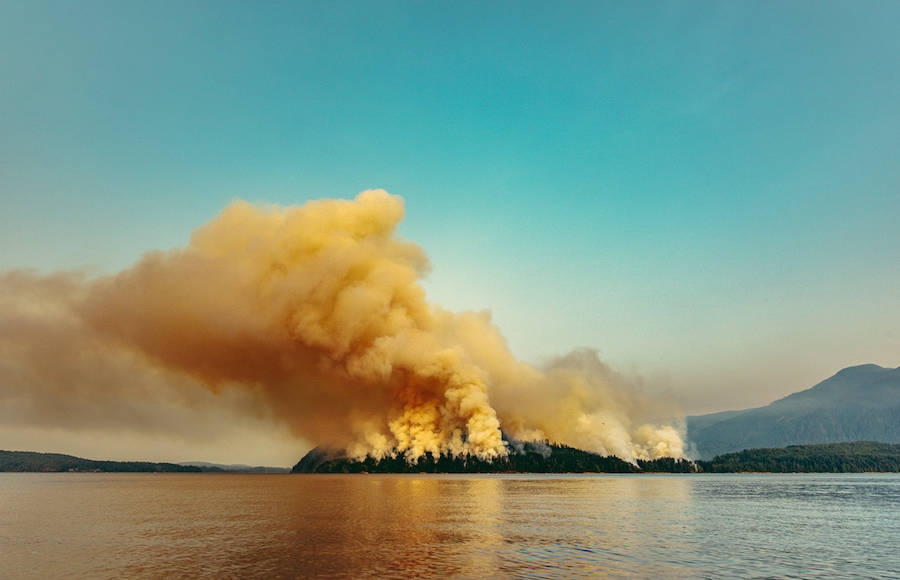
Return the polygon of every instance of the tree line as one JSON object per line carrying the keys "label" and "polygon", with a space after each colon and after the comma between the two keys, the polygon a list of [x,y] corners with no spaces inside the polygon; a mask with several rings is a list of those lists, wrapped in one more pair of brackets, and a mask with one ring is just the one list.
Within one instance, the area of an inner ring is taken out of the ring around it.
{"label": "tree line", "polygon": [[411,462],[401,455],[378,460],[368,457],[361,461],[344,457],[329,457],[327,453],[317,449],[310,453],[293,468],[294,473],[592,473],[719,473],[764,472],[778,473],[807,472],[841,473],[850,472],[900,472],[900,445],[869,442],[840,443],[816,445],[790,446],[784,448],[754,449],[721,455],[709,461],[692,461],[687,459],[665,458],[629,462],[615,456],[603,456],[567,446],[545,443],[522,450],[515,450],[506,457],[489,461],[476,458],[426,454]]}

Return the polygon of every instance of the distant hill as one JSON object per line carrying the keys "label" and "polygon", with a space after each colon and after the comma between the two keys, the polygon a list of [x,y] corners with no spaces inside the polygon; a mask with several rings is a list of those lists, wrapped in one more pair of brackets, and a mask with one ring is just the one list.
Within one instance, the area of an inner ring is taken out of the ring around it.
{"label": "distant hill", "polygon": [[105,461],[96,461],[63,454],[16,451],[0,451],[0,472],[66,472],[70,471],[93,472],[201,472],[200,467],[180,465],[171,463]]}
{"label": "distant hill", "polygon": [[832,473],[867,472],[900,472],[900,444],[895,444],[868,442],[852,442],[815,445],[793,446],[771,449],[750,449],[718,456],[711,461],[698,461],[699,471],[722,473],[749,472],[788,473],[799,472]]}
{"label": "distant hill", "polygon": [[687,418],[688,441],[696,447],[699,457],[705,458],[742,449],[783,447],[789,445],[797,445],[857,441],[875,441],[889,443],[900,443],[900,368],[890,369],[871,364],[847,368],[807,390],[795,393],[763,407],[740,411],[729,411]]}
{"label": "distant hill", "polygon": [[255,466],[239,464],[224,465],[205,462],[160,463],[148,462],[91,460],[63,454],[20,451],[0,451],[0,472],[65,472],[70,471],[93,472],[148,472],[227,473],[290,473],[290,468]]}
{"label": "distant hill", "polygon": [[291,468],[264,466],[253,466],[242,464],[221,464],[199,461],[192,461],[188,462],[179,462],[179,465],[199,467],[203,472],[249,473],[260,473],[264,474],[277,473],[289,473]]}

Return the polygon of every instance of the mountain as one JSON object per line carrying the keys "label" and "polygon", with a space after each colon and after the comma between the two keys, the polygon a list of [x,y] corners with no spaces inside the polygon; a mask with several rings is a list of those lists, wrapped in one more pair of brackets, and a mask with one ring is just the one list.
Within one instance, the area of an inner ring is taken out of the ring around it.
{"label": "mountain", "polygon": [[858,441],[875,441],[889,443],[900,443],[900,367],[892,369],[868,364],[844,369],[833,376],[806,390],[792,394],[763,407],[688,417],[687,436],[700,458],[708,458],[724,453],[753,448],[768,448],[795,445]]}

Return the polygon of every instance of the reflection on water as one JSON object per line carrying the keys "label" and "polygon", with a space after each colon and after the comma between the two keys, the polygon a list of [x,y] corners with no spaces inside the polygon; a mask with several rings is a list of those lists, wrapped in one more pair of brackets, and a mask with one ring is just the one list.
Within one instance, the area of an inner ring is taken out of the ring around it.
{"label": "reflection on water", "polygon": [[898,577],[900,569],[896,546],[900,533],[900,475],[776,475],[642,476],[616,475],[530,476],[234,475],[196,474],[0,474],[0,577],[161,577],[165,576],[248,577],[368,576],[377,577],[652,577],[745,576]]}

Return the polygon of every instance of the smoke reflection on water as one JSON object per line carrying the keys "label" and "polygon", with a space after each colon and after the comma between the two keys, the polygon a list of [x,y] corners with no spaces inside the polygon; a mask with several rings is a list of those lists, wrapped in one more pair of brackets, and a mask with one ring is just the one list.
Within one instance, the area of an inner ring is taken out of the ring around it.
{"label": "smoke reflection on water", "polygon": [[[591,575],[613,562],[613,569],[657,570],[630,558],[628,552],[653,550],[653,544],[672,535],[660,506],[683,514],[689,511],[690,491],[685,479],[668,478],[505,476],[213,476],[44,474],[9,476],[3,482],[19,488],[15,502],[7,506],[15,516],[16,534],[3,535],[18,558],[18,567],[0,571],[0,576],[79,574],[145,576],[191,575],[238,576],[370,575],[380,577],[443,576],[482,577],[486,574],[529,576],[556,573]],[[654,511],[661,515],[648,521],[639,514]]]}
{"label": "smoke reflection on water", "polygon": [[891,555],[900,526],[890,515],[900,503],[900,476],[609,476],[605,475],[503,476],[405,475],[305,476],[86,474],[0,474],[0,577],[354,577],[637,577],[825,575],[887,577],[900,575],[900,566]]}

